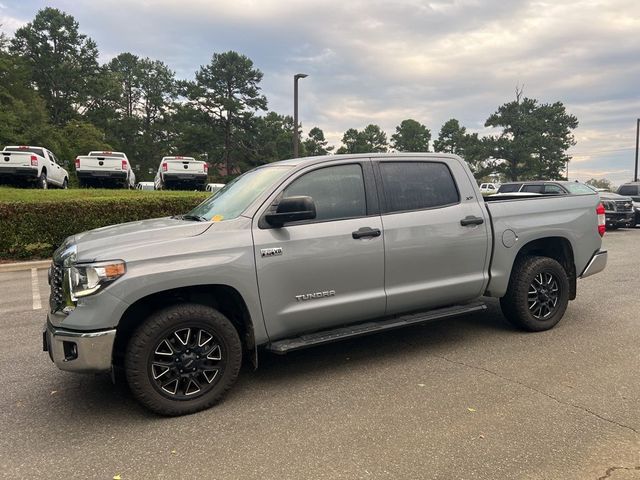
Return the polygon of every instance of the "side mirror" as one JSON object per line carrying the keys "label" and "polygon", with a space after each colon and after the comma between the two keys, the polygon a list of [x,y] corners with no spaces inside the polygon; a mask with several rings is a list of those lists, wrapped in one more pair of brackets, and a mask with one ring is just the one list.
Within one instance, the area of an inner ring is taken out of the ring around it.
{"label": "side mirror", "polygon": [[278,205],[275,213],[269,213],[265,215],[265,219],[268,224],[274,227],[279,228],[288,223],[297,221],[313,219],[316,218],[316,210],[314,202],[312,198],[308,196],[296,196],[281,199]]}

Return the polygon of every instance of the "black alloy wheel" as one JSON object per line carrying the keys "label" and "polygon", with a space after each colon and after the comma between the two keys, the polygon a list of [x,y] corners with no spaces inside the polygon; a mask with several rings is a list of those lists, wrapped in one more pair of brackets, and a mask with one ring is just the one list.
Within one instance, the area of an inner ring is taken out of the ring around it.
{"label": "black alloy wheel", "polygon": [[148,367],[150,376],[158,392],[168,398],[178,400],[196,398],[205,394],[213,388],[223,373],[226,361],[224,344],[214,333],[204,328],[188,327],[186,328],[172,329],[156,345],[149,359]]}

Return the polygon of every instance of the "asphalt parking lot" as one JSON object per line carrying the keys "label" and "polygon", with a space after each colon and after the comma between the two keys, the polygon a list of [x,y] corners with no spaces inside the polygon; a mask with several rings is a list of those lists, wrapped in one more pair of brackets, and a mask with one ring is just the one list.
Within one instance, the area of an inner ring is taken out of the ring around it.
{"label": "asphalt parking lot", "polygon": [[41,332],[48,295],[45,270],[0,273],[0,476],[7,478],[50,478],[143,479],[149,478],[268,479],[332,478],[537,479],[640,479],[640,229],[609,232],[604,242],[611,255],[605,272],[579,282],[578,299],[571,303],[562,322],[552,331],[536,334],[518,332],[505,322],[495,301],[490,301],[487,312],[295,353],[284,357],[264,355],[259,370],[244,369],[238,384],[221,404],[210,410],[182,418],[161,418],[145,411],[135,403],[124,386],[113,386],[107,376],[81,376],[57,370],[41,350]]}

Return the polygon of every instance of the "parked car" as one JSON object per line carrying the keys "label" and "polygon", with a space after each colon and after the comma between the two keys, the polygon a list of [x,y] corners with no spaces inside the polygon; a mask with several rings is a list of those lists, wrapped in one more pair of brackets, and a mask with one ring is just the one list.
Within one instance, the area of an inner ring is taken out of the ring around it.
{"label": "parked car", "polygon": [[104,151],[92,151],[86,156],[78,156],[75,160],[75,167],[80,187],[91,186],[118,186],[131,189],[135,187],[135,174],[129,161],[126,154],[122,152]]}
{"label": "parked car", "polygon": [[605,209],[606,223],[607,229],[628,228],[635,226],[635,213],[632,198],[608,192],[599,192],[600,198]]}
{"label": "parked car", "polygon": [[155,190],[154,182],[138,182],[135,188],[138,190]]}
{"label": "parked car", "polygon": [[174,156],[163,157],[157,172],[155,179],[155,187],[157,190],[166,189],[184,189],[191,190],[196,189],[201,190],[205,190],[207,182],[208,170],[208,163],[196,160],[192,157]]}
{"label": "parked car", "polygon": [[43,336],[45,349],[60,369],[79,372],[123,371],[136,399],[155,412],[167,415],[187,414],[210,407],[225,394],[238,377],[243,357],[257,366],[258,352],[264,350],[280,354],[367,334],[483,310],[482,296],[498,297],[507,320],[527,331],[552,329],[563,316],[570,300],[576,299],[576,280],[602,271],[608,254],[600,248],[605,229],[604,210],[595,191],[579,195],[545,196],[507,200],[497,197],[483,198],[466,162],[452,154],[398,154],[388,153],[299,158],[260,166],[241,176],[187,214],[106,227],[69,237],[55,252],[50,272],[50,306]]}
{"label": "parked car", "polygon": [[0,153],[0,183],[21,184],[25,183],[46,190],[50,185],[65,189],[68,187],[68,171],[62,167],[54,154],[49,150],[43,147],[33,146],[6,146]]}
{"label": "parked car", "polygon": [[555,194],[568,194],[569,191],[564,184],[575,182],[561,181],[524,181],[522,182],[509,182],[501,184],[496,193],[512,193],[516,192],[533,193],[546,194],[544,195]]}
{"label": "parked car", "polygon": [[497,193],[498,187],[499,189],[500,184],[496,183],[482,183],[480,186],[480,192],[483,194],[492,194]]}
{"label": "parked car", "polygon": [[208,183],[206,187],[206,191],[209,192],[214,193],[218,191],[224,187],[225,185],[226,184],[216,183]]}
{"label": "parked car", "polygon": [[640,224],[640,182],[632,182],[620,186],[617,191],[618,194],[628,196],[632,199],[633,203],[634,213],[634,225]]}

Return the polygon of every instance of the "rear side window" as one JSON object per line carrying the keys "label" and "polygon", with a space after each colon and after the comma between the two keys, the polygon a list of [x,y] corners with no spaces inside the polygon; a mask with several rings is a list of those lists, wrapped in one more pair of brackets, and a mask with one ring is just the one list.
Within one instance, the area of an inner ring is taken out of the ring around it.
{"label": "rear side window", "polygon": [[444,163],[434,162],[397,162],[382,162],[380,166],[386,199],[386,209],[387,213],[438,207],[459,203],[459,194],[450,170]]}
{"label": "rear side window", "polygon": [[561,194],[565,193],[563,189],[560,186],[551,184],[548,184],[544,186],[544,193],[549,194]]}
{"label": "rear side window", "polygon": [[502,184],[498,190],[498,193],[510,193],[517,192],[519,191],[522,184]]}
{"label": "rear side window", "polygon": [[636,185],[624,185],[619,188],[617,193],[621,195],[632,196],[637,196],[638,194],[638,186]]}
{"label": "rear side window", "polygon": [[316,221],[325,221],[366,216],[366,201],[363,175],[361,166],[357,164],[341,165],[323,168],[305,174],[294,181],[284,191],[283,198],[298,196],[310,196],[314,201],[316,209]]}
{"label": "rear side window", "polygon": [[544,187],[543,185],[526,185],[522,188],[521,192],[531,193],[543,193]]}

